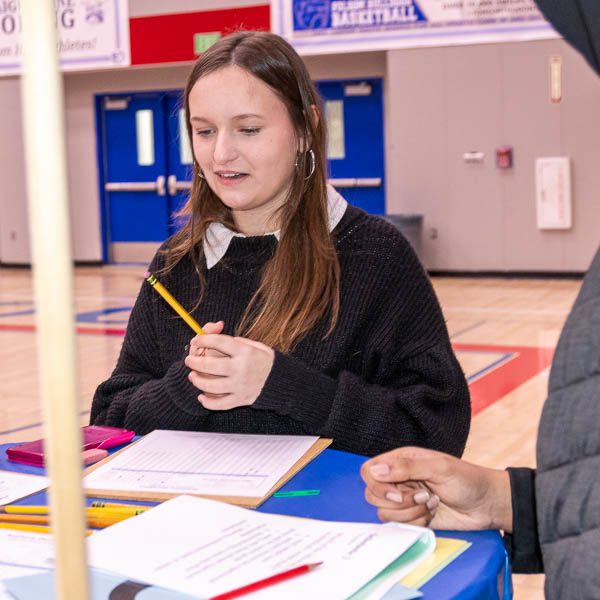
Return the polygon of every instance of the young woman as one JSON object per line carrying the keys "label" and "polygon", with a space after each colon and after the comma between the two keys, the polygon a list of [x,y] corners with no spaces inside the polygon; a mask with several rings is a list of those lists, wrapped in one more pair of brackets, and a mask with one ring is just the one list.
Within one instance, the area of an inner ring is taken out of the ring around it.
{"label": "young woman", "polygon": [[191,338],[189,328],[145,282],[131,314],[122,351],[113,375],[97,389],[92,406],[91,423],[124,426],[142,434],[158,428],[225,432],[320,435],[334,438],[333,448],[371,455],[408,443],[461,455],[469,429],[470,409],[467,385],[452,350],[441,311],[429,281],[408,243],[392,225],[351,206],[326,182],[325,127],[318,96],[300,57],[283,38],[264,32],[242,32],[227,36],[209,49],[194,64],[184,96],[189,135],[195,159],[191,195],[183,212],[190,217],[180,232],[165,242],[149,268],[204,327],[207,335]]}

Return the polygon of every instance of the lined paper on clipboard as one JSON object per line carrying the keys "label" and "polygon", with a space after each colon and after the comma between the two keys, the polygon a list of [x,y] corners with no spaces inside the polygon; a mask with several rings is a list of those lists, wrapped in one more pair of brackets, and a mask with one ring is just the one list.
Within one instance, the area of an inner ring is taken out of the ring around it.
{"label": "lined paper on clipboard", "polygon": [[114,498],[161,501],[179,494],[189,494],[218,499],[248,507],[258,506],[292,476],[332,442],[312,436],[289,436],[236,434],[156,430],[137,442],[89,469],[83,483],[87,495]]}

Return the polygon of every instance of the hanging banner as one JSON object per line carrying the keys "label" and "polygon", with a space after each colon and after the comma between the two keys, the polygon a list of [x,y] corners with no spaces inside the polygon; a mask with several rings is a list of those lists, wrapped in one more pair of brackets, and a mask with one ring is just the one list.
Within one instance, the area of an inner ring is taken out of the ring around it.
{"label": "hanging banner", "polygon": [[560,37],[545,20],[533,0],[272,0],[272,29],[292,43],[300,54],[315,54],[383,50],[398,48],[531,40]]}
{"label": "hanging banner", "polygon": [[[72,71],[126,66],[130,64],[128,0],[55,0],[58,47],[61,70]],[[18,0],[0,0],[0,75],[12,75],[20,73],[22,52],[20,11]]]}

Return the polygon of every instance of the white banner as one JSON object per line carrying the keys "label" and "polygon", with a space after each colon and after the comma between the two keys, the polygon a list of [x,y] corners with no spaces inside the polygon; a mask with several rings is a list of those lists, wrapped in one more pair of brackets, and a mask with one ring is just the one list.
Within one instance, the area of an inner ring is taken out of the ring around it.
{"label": "white banner", "polygon": [[[128,7],[128,0],[55,0],[60,65],[62,70],[68,71],[127,66],[130,62]],[[20,73],[22,51],[19,0],[0,0],[0,75],[12,75]]]}
{"label": "white banner", "polygon": [[290,41],[300,54],[338,53],[413,47],[466,44],[555,38],[559,36],[545,20],[533,0],[272,0],[272,29]]}

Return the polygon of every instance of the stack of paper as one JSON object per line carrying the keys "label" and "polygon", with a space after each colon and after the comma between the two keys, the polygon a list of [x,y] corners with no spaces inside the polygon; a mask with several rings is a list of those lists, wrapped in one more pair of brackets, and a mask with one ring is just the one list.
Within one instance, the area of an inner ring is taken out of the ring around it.
{"label": "stack of paper", "polygon": [[[431,530],[403,525],[329,522],[260,513],[215,501],[189,496],[179,496],[147,512],[95,533],[88,538],[88,561],[92,570],[92,588],[123,585],[124,581],[135,581],[157,587],[153,593],[175,599],[179,593],[194,598],[208,598],[305,564],[323,562],[317,569],[252,593],[248,600],[290,600],[316,597],[331,600],[362,600],[380,598],[406,573],[434,550],[435,540]],[[40,569],[50,565],[51,536],[42,537],[41,542],[25,562],[26,545],[5,544],[8,553],[14,552],[21,566]],[[36,599],[40,587],[49,585],[51,573],[44,575],[5,581],[6,586],[20,600]],[[9,533],[29,543],[35,534]],[[92,597],[105,599],[103,595]]]}
{"label": "stack of paper", "polygon": [[[433,533],[426,529],[396,524],[341,523],[303,519],[260,513],[213,501],[187,496],[179,496],[143,514],[100,531],[89,538],[89,562],[92,567],[191,595],[207,598],[245,585],[300,565],[322,561],[322,566],[308,573],[253,593],[252,598],[279,600],[305,599],[312,597],[346,600],[372,580],[416,543],[422,541],[422,550],[416,560],[423,558],[433,551],[435,544]],[[416,563],[409,566],[401,565],[369,597],[379,597]]]}

